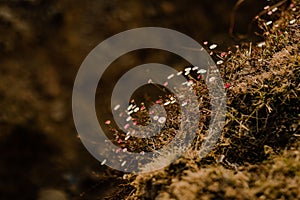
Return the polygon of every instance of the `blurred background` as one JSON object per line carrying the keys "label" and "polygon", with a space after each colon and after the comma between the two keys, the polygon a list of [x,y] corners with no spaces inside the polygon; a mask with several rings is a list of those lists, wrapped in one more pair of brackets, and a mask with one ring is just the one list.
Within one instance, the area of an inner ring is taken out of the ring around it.
{"label": "blurred background", "polygon": [[[206,41],[210,44],[218,44],[216,51],[221,52],[241,42],[255,42],[261,39],[254,34],[258,30],[253,22],[254,18],[265,6],[276,2],[256,0],[243,0],[238,5],[236,0],[192,0],[188,1],[170,0],[157,1],[153,0],[136,1],[100,0],[0,0],[0,156],[0,199],[101,199],[117,192],[121,187],[123,174],[103,166],[88,153],[78,138],[72,118],[71,101],[72,87],[77,71],[84,59],[91,50],[102,41],[119,32],[138,27],[153,26],[174,29],[190,36],[201,44]],[[154,56],[148,52],[147,56],[140,54],[132,54],[125,57],[112,67],[112,73],[101,80],[108,86],[117,79],[116,71],[123,65],[132,65],[149,61],[162,61],[175,62],[170,58],[161,54]],[[109,98],[99,98],[99,104],[107,105],[101,101],[108,103]],[[106,113],[102,112],[104,119]]]}

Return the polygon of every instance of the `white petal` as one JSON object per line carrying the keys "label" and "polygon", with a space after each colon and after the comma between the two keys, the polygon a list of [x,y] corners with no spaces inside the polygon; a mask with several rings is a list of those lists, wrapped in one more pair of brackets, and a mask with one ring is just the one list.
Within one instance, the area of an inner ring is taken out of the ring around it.
{"label": "white petal", "polygon": [[167,79],[170,79],[174,77],[174,74],[172,74],[168,76]]}
{"label": "white petal", "polygon": [[191,69],[193,70],[197,70],[198,68],[199,67],[195,66]]}
{"label": "white petal", "polygon": [[168,101],[163,104],[165,105],[169,105],[170,103],[170,101]]}
{"label": "white petal", "polygon": [[210,77],[209,80],[209,82],[212,82],[216,80],[216,78],[214,77]]}
{"label": "white petal", "polygon": [[162,124],[165,123],[166,119],[165,117],[160,117],[158,120],[158,122]]}
{"label": "white petal", "polygon": [[265,24],[268,25],[269,25],[273,23],[272,21],[269,21]]}
{"label": "white petal", "polygon": [[183,102],[181,106],[186,106],[187,104],[187,102]]}
{"label": "white petal", "polygon": [[104,165],[106,163],[106,159],[104,159],[101,163],[101,165]]}
{"label": "white petal", "polygon": [[120,107],[119,103],[118,106],[117,104],[114,108],[115,111],[119,109]]}
{"label": "white petal", "polygon": [[220,59],[218,62],[217,60],[217,65],[219,65],[223,63],[222,59],[221,61]]}
{"label": "white petal", "polygon": [[197,71],[198,75],[199,73],[203,74],[207,72],[207,70],[203,69],[201,69]]}
{"label": "white petal", "polygon": [[126,120],[127,122],[131,120],[132,119],[131,116],[128,116]]}
{"label": "white petal", "polygon": [[181,71],[177,73],[177,76],[181,75],[183,72]]}
{"label": "white petal", "polygon": [[122,168],[126,163],[126,161],[125,161],[121,164]]}
{"label": "white petal", "polygon": [[214,49],[218,46],[215,44],[211,44],[213,45],[210,45],[209,49],[213,50]]}
{"label": "white petal", "polygon": [[188,67],[183,70],[185,71],[190,71],[191,69],[191,67]]}
{"label": "white petal", "polygon": [[127,109],[127,110],[131,110],[133,106],[133,104],[130,104]]}

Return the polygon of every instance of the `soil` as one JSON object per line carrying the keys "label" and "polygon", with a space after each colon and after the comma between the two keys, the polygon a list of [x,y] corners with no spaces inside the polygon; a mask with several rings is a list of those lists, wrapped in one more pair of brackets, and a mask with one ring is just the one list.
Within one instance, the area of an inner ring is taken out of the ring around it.
{"label": "soil", "polygon": [[[188,35],[200,43],[219,44],[214,51],[214,56],[229,49],[233,52],[239,51],[234,45],[250,44],[254,45],[268,37],[253,18],[260,13],[266,19],[275,21],[285,18],[282,13],[287,9],[291,12],[290,1],[283,1],[274,15],[263,13],[265,6],[272,5],[282,1],[272,1],[247,0],[235,8],[236,0],[172,1],[135,1],[99,0],[95,1],[45,0],[0,0],[0,152],[0,199],[44,199],[48,196],[59,199],[124,199],[128,197],[143,199],[159,198],[164,199],[181,199],[191,199],[198,196],[194,193],[207,192],[202,188],[209,187],[206,199],[219,198],[243,198],[239,193],[241,186],[230,182],[236,180],[242,185],[245,177],[234,171],[228,164],[223,168],[209,165],[202,174],[189,172],[186,177],[169,175],[171,170],[182,173],[180,160],[160,175],[154,174],[142,178],[124,174],[103,165],[89,154],[77,136],[72,116],[72,87],[77,72],[84,59],[91,50],[102,41],[115,34],[132,28],[150,26],[164,27],[176,30]],[[241,148],[250,157],[254,155],[260,158],[242,160],[239,164],[243,171],[254,178],[246,181],[253,189],[260,179],[266,186],[259,187],[260,191],[250,190],[250,194],[262,194],[264,188],[271,190],[282,187],[287,199],[295,196],[299,190],[290,191],[279,184],[289,184],[299,176],[299,164],[299,151],[297,139],[288,137],[282,137],[274,143],[268,143],[272,151],[276,149],[287,159],[282,161],[277,157],[272,159],[249,153],[252,149]],[[111,117],[107,107],[109,100],[109,93],[120,72],[119,68],[132,66],[152,60],[176,64],[176,59],[168,54],[152,55],[150,50],[144,54],[134,53],[121,59],[112,65],[112,71],[101,80],[109,87],[98,92],[96,99],[100,101],[98,111],[100,121]],[[283,173],[289,174],[289,182],[279,181],[277,186],[268,188],[267,178],[259,173],[269,167],[273,169],[271,178],[281,180],[285,177],[279,171],[289,166]],[[204,185],[193,187],[195,180],[211,177]],[[234,159],[242,159],[243,153],[234,157],[236,151],[232,150],[228,155],[233,157],[227,162],[234,163]],[[223,184],[213,185],[211,181],[225,184],[226,191],[219,193]],[[193,191],[179,194],[173,192],[187,189]],[[150,181],[156,175],[161,182]],[[225,150],[220,148],[216,154],[221,155]],[[247,163],[255,164],[261,162],[266,164],[248,166]],[[212,163],[211,157],[202,162]],[[293,52],[299,55],[299,46]],[[198,171],[197,164],[190,169]],[[292,4],[299,9],[296,1]],[[269,134],[265,139],[273,139]],[[279,196],[267,196],[275,199]],[[223,76],[230,81],[229,76]],[[295,112],[299,113],[299,106]],[[296,163],[291,162],[297,158]],[[166,189],[165,185],[171,185]]]}

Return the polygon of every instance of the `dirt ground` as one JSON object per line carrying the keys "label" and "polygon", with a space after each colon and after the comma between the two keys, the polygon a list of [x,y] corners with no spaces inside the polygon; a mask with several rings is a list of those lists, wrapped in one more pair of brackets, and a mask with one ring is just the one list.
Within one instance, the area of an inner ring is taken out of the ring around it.
{"label": "dirt ground", "polygon": [[[207,199],[226,199],[244,198],[238,195],[241,187],[235,185],[234,180],[243,185],[243,177],[227,166],[221,169],[214,165],[206,168],[202,174],[189,172],[187,176],[177,176],[164,178],[158,183],[149,181],[155,176],[159,177],[170,176],[169,172],[162,175],[152,174],[148,176],[123,178],[125,174],[101,165],[87,152],[77,135],[72,116],[71,99],[73,83],[80,65],[89,52],[100,42],[117,33],[136,27],[153,26],[169,28],[185,33],[200,43],[207,41],[211,44],[216,43],[215,55],[227,50],[237,51],[235,45],[247,44],[251,41],[254,47],[267,36],[253,20],[258,13],[273,21],[284,18],[281,13],[286,9],[291,12],[290,1],[271,1],[245,0],[240,6],[236,6],[236,0],[172,1],[144,1],[90,0],[84,1],[72,0],[0,0],[0,151],[0,199],[44,200],[49,199],[123,199],[129,196],[138,199],[150,199],[154,198],[169,199],[192,199],[197,197],[193,193],[206,193]],[[299,177],[299,166],[299,146],[296,139],[288,137],[280,144],[269,144],[269,146],[280,147],[278,151],[286,160],[275,159],[267,161],[263,157],[254,162],[267,162],[266,166],[241,164],[241,170],[252,176],[250,187],[255,187],[260,179],[265,185],[260,190],[268,189],[267,177],[261,177],[259,172],[269,167],[274,169],[269,177],[280,180],[286,176],[276,173],[286,167],[290,167],[284,173],[297,173],[290,176],[290,181],[297,185],[299,180],[292,177]],[[104,77],[103,82],[108,84],[114,81],[121,65],[131,65],[154,58],[161,61],[169,61],[163,56],[158,57],[147,55],[134,54],[117,63],[110,76]],[[203,185],[194,186],[198,179],[202,179],[207,176],[211,176],[213,181],[226,184],[227,191],[222,191],[225,195],[218,196],[222,184],[214,185],[209,181]],[[278,4],[278,9],[273,16],[263,13],[265,6]],[[279,188],[289,188],[280,182],[269,190]],[[173,193],[175,191],[186,191],[187,187],[198,192]],[[180,173],[180,164],[176,163],[167,170],[174,168]],[[105,111],[99,111],[103,120],[110,114]],[[286,195],[283,199],[292,199],[286,190]],[[296,49],[294,54],[299,54],[299,43]],[[110,101],[102,98],[104,106]],[[197,172],[196,164],[190,168]],[[264,191],[247,191],[257,194]],[[248,152],[247,156],[258,156]],[[279,196],[268,196],[275,199]],[[218,154],[224,153],[222,148]],[[166,190],[165,185],[171,185]],[[210,187],[208,193],[205,187]],[[218,194],[214,197],[211,193]],[[293,112],[299,113],[299,109]]]}

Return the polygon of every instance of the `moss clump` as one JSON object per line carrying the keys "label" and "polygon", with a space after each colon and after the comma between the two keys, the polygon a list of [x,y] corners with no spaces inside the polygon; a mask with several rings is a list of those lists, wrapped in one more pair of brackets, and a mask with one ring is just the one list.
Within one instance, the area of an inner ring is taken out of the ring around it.
{"label": "moss clump", "polygon": [[220,68],[226,81],[228,104],[226,123],[222,136],[218,144],[208,157],[201,160],[197,154],[187,153],[174,163],[163,170],[137,176],[131,184],[135,187],[134,193],[130,195],[129,199],[255,199],[299,199],[300,191],[298,186],[300,182],[300,148],[298,139],[300,112],[300,65],[299,45],[300,35],[299,25],[300,8],[299,2],[294,1],[286,11],[281,12],[280,19],[274,22],[272,26],[267,26],[265,20],[259,18],[259,23],[264,32],[265,42],[257,46],[245,45],[229,56]]}

